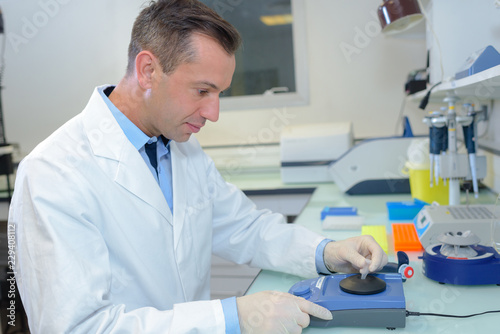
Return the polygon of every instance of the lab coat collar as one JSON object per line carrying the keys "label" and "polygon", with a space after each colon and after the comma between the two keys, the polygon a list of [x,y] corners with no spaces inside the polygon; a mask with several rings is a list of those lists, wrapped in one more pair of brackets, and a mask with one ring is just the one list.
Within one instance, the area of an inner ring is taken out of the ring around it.
{"label": "lab coat collar", "polygon": [[94,91],[87,105],[82,114],[84,129],[93,152],[95,156],[103,158],[99,163],[105,172],[109,172],[111,177],[120,185],[155,208],[170,224],[173,224],[172,214],[158,184],[144,162],[139,153],[126,137],[116,120],[98,92],[98,87]]}

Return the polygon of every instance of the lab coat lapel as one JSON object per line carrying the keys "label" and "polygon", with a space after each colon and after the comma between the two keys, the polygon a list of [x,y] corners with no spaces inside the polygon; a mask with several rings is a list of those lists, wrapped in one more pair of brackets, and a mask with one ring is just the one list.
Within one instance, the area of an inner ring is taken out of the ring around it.
{"label": "lab coat lapel", "polygon": [[189,209],[187,206],[187,190],[183,181],[185,179],[187,171],[187,158],[178,148],[176,143],[172,141],[170,147],[171,152],[172,174],[173,199],[174,209],[174,246],[176,250],[179,241],[184,223],[186,213]]}
{"label": "lab coat lapel", "polygon": [[104,158],[99,161],[104,170],[120,185],[153,207],[172,225],[172,215],[163,194],[154,177],[147,167],[139,153],[126,137],[107,106],[96,89],[83,113],[83,120],[86,133],[89,139],[90,145],[95,156]]}
{"label": "lab coat lapel", "polygon": [[116,173],[115,181],[122,186],[152,206],[172,225],[172,216],[166,200],[157,182],[138,152],[131,144],[132,149],[123,149],[122,152]]}

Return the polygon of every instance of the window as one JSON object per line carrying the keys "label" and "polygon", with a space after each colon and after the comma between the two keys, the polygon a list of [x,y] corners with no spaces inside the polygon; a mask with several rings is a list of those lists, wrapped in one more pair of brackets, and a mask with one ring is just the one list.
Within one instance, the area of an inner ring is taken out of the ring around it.
{"label": "window", "polygon": [[236,68],[231,87],[221,99],[221,110],[234,110],[278,107],[307,104],[309,98],[308,89],[305,32],[305,19],[304,0],[200,0],[205,4],[217,11],[222,17],[234,25],[242,35],[243,43],[236,55]]}

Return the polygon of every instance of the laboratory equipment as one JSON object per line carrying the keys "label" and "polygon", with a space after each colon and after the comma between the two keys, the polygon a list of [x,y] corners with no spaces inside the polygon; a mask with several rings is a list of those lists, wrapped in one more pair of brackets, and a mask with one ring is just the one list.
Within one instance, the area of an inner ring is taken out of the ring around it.
{"label": "laboratory equipment", "polygon": [[452,206],[436,205],[424,206],[415,218],[414,223],[420,242],[425,249],[432,245],[440,243],[438,237],[444,233],[457,233],[469,230],[477,236],[484,242],[488,243],[491,238],[491,223],[500,222],[500,215],[495,211],[496,205],[484,205],[460,205]]}
{"label": "laboratory equipment", "polygon": [[415,70],[410,72],[408,75],[407,80],[405,84],[405,91],[407,95],[410,95],[426,89],[427,88],[428,80],[428,74],[427,69],[418,69],[420,70]]}
{"label": "laboratory equipment", "polygon": [[384,251],[387,254],[389,250],[386,227],[385,225],[363,225],[361,229],[361,235],[371,235]]}
{"label": "laboratory equipment", "polygon": [[364,221],[363,217],[358,215],[357,208],[353,207],[324,207],[321,213],[321,224],[323,230],[356,230],[361,229]]}
{"label": "laboratory equipment", "polygon": [[369,194],[410,193],[409,177],[404,172],[404,167],[407,157],[407,151],[410,144],[415,137],[385,137],[379,138],[364,140],[354,146],[336,161],[330,164],[328,169],[332,179],[340,189],[350,195]]}
{"label": "laboratory equipment", "polygon": [[405,327],[406,315],[405,297],[402,283],[413,275],[413,269],[409,266],[408,256],[402,252],[398,252],[398,263],[390,263],[384,267],[381,273],[369,274],[365,279],[361,279],[361,274],[336,274],[300,281],[290,288],[289,293],[299,296],[324,307],[331,311],[333,319],[328,321],[319,319],[311,316],[310,327],[332,327],[336,326],[355,327],[374,327],[401,328]]}
{"label": "laboratory equipment", "polygon": [[424,122],[429,125],[429,147],[430,169],[430,183],[431,187],[439,184],[440,155],[445,152],[448,148],[448,142],[446,120],[443,116],[443,114],[438,112],[434,112],[428,116],[424,118]]}
{"label": "laboratory equipment", "polygon": [[429,204],[418,199],[414,199],[413,201],[389,202],[386,203],[387,210],[388,212],[388,216],[389,220],[413,220],[414,218],[422,208],[424,206]]}
{"label": "laboratory equipment", "polygon": [[[435,202],[439,204],[445,205],[449,204],[449,191],[448,184],[442,181],[442,179],[438,182],[435,181],[431,187],[430,182],[430,176],[429,165],[428,163],[427,168],[423,169],[411,168],[408,165],[408,171],[412,198],[421,200],[427,203],[433,203]],[[411,217],[410,220],[415,217]]]}
{"label": "laboratory equipment", "polygon": [[[463,105],[467,108],[466,115],[458,115],[455,109],[455,105],[458,98],[451,93],[443,100],[448,103],[448,108],[441,112],[435,112],[424,118],[424,122],[429,125],[429,135],[430,143],[429,147],[430,161],[430,186],[438,185],[440,176],[446,182],[448,182],[449,192],[449,205],[460,205],[460,180],[472,180],[474,195],[477,199],[479,190],[478,181],[486,176],[486,157],[476,155],[477,147],[475,134],[477,133],[476,128],[477,122],[485,119],[485,110],[474,111],[474,105]],[[458,153],[457,136],[457,130],[460,125],[463,129],[465,146],[467,150],[467,154]]]}
{"label": "laboratory equipment", "polygon": [[496,49],[493,46],[489,45],[475,52],[470,56],[466,59],[465,63],[459,71],[455,75],[455,80],[456,80],[475,74],[500,64],[500,55]]}
{"label": "laboratory equipment", "polygon": [[[405,170],[408,171],[410,187],[412,198],[429,203],[436,202],[440,204],[447,205],[449,202],[449,190],[446,183],[433,181],[433,172],[431,168],[436,160],[433,154],[430,154],[429,144],[430,142],[429,138],[419,138],[414,140],[408,149],[408,160],[405,165]],[[417,212],[409,219],[413,219]]]}
{"label": "laboratory equipment", "polygon": [[500,254],[492,247],[480,245],[480,239],[473,233],[469,229],[464,231],[444,233],[438,236],[439,244],[431,245],[426,248],[422,258],[423,262],[422,267],[423,275],[442,284],[471,285],[495,284],[500,285]]}
{"label": "laboratory equipment", "polygon": [[421,251],[422,247],[415,229],[414,225],[410,223],[395,223],[391,224],[392,229],[394,248],[395,252],[400,251]]}
{"label": "laboratory equipment", "polygon": [[294,285],[289,292],[331,310],[333,319],[329,321],[322,320],[311,316],[310,327],[331,327],[338,326],[361,327],[373,327],[404,328],[406,317],[405,301],[401,274],[376,274],[367,276],[367,282],[384,282],[388,287],[381,292],[370,294],[358,294],[346,292],[341,289],[340,284],[346,278],[355,277],[359,280],[360,274],[336,274],[303,281]]}
{"label": "laboratory equipment", "polygon": [[[492,223],[491,240],[491,245],[499,254],[500,252],[500,220],[498,220]],[[496,206],[495,211],[496,212],[497,216],[500,211],[500,206]]]}
{"label": "laboratory equipment", "polygon": [[475,133],[476,133],[476,124],[475,120],[477,112],[474,111],[473,105],[467,104],[469,110],[467,116],[463,117],[462,125],[464,138],[464,142],[468,153],[470,169],[471,177],[472,179],[474,196],[477,198],[478,196],[478,187],[477,170],[476,155],[477,145]]}
{"label": "laboratory equipment", "polygon": [[328,173],[328,165],[342,156],[342,155],[353,146],[352,122],[341,122],[339,123],[329,123],[313,124],[291,125],[284,128],[281,133],[280,145],[281,155],[281,177],[283,183],[329,182],[331,179]]}

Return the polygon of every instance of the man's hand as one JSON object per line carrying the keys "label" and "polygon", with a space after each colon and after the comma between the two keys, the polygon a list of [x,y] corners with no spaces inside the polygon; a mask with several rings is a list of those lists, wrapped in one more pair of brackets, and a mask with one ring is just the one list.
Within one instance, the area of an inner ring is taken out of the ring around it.
{"label": "man's hand", "polygon": [[264,291],[261,292],[237,298],[237,303],[241,333],[244,334],[256,333],[263,334],[270,333],[274,334],[285,333],[302,333],[302,329],[310,325],[310,315],[326,320],[331,320],[332,316],[330,311],[301,297],[297,297],[287,293],[274,291]]}
{"label": "man's hand", "polygon": [[374,272],[380,269],[387,264],[388,260],[385,253],[372,236],[366,235],[363,236],[351,238],[340,241],[329,242],[324,249],[324,258],[325,264],[330,271],[335,272],[340,272],[349,273],[360,272],[365,275],[369,272]]}

